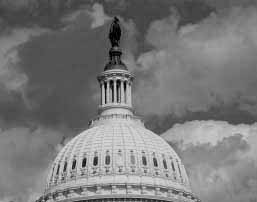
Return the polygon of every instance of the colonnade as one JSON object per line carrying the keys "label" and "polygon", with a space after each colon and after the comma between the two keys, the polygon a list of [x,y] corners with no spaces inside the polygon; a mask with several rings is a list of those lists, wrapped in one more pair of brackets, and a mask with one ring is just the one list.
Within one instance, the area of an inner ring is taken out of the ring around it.
{"label": "colonnade", "polygon": [[104,105],[114,103],[125,104],[130,106],[132,105],[131,92],[131,82],[127,80],[115,79],[108,79],[110,80],[103,81],[100,83],[101,91],[101,105]]}

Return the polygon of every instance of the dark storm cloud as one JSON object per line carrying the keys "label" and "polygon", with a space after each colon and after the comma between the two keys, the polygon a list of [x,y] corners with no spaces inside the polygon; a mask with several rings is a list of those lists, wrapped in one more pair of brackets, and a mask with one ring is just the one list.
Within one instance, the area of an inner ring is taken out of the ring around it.
{"label": "dark storm cloud", "polygon": [[2,25],[7,27],[11,26],[15,26],[19,27],[24,26],[30,26],[35,24],[43,27],[58,28],[62,26],[61,19],[63,16],[77,9],[82,6],[87,6],[91,5],[93,1],[89,0],[17,0],[0,0],[0,17],[2,20]]}
{"label": "dark storm cloud", "polygon": [[[107,48],[106,37],[104,33],[108,32],[107,28],[95,30],[90,29],[91,18],[86,11],[90,11],[97,1],[79,1],[67,0],[63,1],[57,0],[50,1],[42,0],[33,1],[29,0],[16,1],[8,0],[3,0],[1,3],[1,12],[3,20],[9,27],[14,26],[20,27],[25,26],[30,27],[34,25],[48,28],[51,33],[28,42],[18,50],[20,63],[18,68],[21,68],[26,78],[29,82],[25,91],[20,95],[14,95],[12,103],[15,104],[3,105],[3,109],[13,109],[13,113],[3,113],[4,119],[13,120],[18,119],[39,120],[43,122],[54,123],[59,122],[68,123],[75,127],[81,127],[80,120],[75,117],[80,117],[88,121],[89,117],[93,114],[93,108],[86,109],[86,103],[90,103],[90,99],[92,99],[92,89],[85,89],[87,97],[79,98],[79,100],[85,99],[84,103],[76,103],[69,112],[69,99],[75,100],[73,96],[79,96],[80,90],[73,91],[68,99],[63,99],[63,95],[67,92],[61,87],[64,86],[71,88],[69,83],[64,80],[74,81],[65,77],[62,81],[62,76],[56,78],[55,94],[51,86],[55,81],[48,81],[53,75],[57,76],[57,62],[61,64],[60,60],[64,60],[63,63],[70,65],[70,69],[66,73],[71,77],[80,78],[87,71],[91,72],[90,76],[81,81],[81,85],[79,88],[79,79],[75,79],[73,87],[78,89],[84,85],[89,86],[95,84],[94,76],[101,71],[100,66],[103,66],[106,58]],[[128,21],[131,19],[137,23],[138,34],[137,35],[137,42],[133,41],[131,49],[135,55],[150,47],[144,42],[144,34],[153,20],[163,18],[170,14],[171,9],[176,10],[182,18],[180,24],[197,22],[208,15],[211,9],[204,2],[199,0],[193,4],[191,1],[160,1],[157,5],[155,1],[150,0],[146,1],[110,1],[100,1],[104,6],[106,14],[112,16],[118,14]],[[57,31],[65,28],[67,24],[77,27],[77,31]],[[102,58],[95,63],[93,56],[94,50],[100,50],[95,52],[99,53],[98,58]],[[32,107],[29,111],[23,110],[24,105],[19,99],[24,99],[26,105]],[[76,20],[71,21],[67,21],[67,17],[78,14]],[[65,113],[70,114],[69,120],[61,116]],[[80,61],[86,57],[88,53],[88,61]],[[42,71],[46,71],[42,74],[40,79],[38,78]],[[55,43],[55,49],[50,47]],[[64,107],[68,112],[62,112]],[[66,63],[65,58],[71,59]],[[87,43],[86,37],[90,39]],[[64,102],[59,101],[59,99],[66,101]],[[95,40],[97,36],[100,40]],[[55,29],[54,33],[51,28]],[[49,84],[43,83],[47,81]],[[53,99],[53,103],[49,102]],[[81,67],[85,64],[84,68]]]}
{"label": "dark storm cloud", "polygon": [[36,199],[40,193],[42,193],[45,182],[47,171],[53,158],[61,145],[59,145],[63,136],[68,135],[65,133],[71,133],[67,130],[54,130],[43,127],[30,128],[22,127],[14,127],[7,130],[0,130],[0,137],[1,138],[0,145],[0,201],[6,202],[11,201],[15,201],[19,202],[24,201],[32,201]]}
{"label": "dark storm cloud", "polygon": [[145,35],[150,25],[154,20],[161,19],[170,15],[171,10],[175,12],[180,16],[180,20],[179,24],[182,25],[190,23],[195,23],[207,17],[214,9],[202,0],[193,0],[195,1],[187,0],[161,0],[156,3],[156,0],[108,0],[104,1],[100,1],[104,6],[107,14],[112,16],[116,15],[120,15],[126,19],[132,19],[136,24],[139,31],[138,42],[139,52],[151,49],[151,46],[145,42]]}
{"label": "dark storm cloud", "polygon": [[[108,49],[110,46],[107,37],[110,21],[110,17],[104,14],[103,7],[99,4],[94,4],[91,9],[81,9],[63,18],[64,23],[70,22],[65,28],[59,31],[51,31],[43,35],[34,38],[19,47],[18,55],[21,59],[17,65],[20,67],[21,71],[25,73],[28,78],[27,84],[23,94],[33,119],[45,124],[50,125],[63,124],[79,131],[87,127],[87,123],[96,113],[98,103],[99,89],[98,83],[96,79],[97,75],[102,71],[108,59]],[[133,42],[133,35],[136,31],[132,21],[123,21],[123,30],[126,30],[123,36],[122,43],[124,47],[125,57],[127,52],[134,49]]]}
{"label": "dark storm cloud", "polygon": [[1,95],[0,104],[1,115],[0,120],[1,127],[0,136],[1,151],[0,158],[0,200],[6,202],[13,201],[20,202],[35,201],[39,194],[43,192],[47,168],[62,145],[70,137],[74,136],[74,131],[80,131],[87,126],[87,122],[95,113],[97,106],[96,92],[98,92],[96,76],[102,69],[107,59],[108,45],[106,34],[108,26],[102,26],[108,17],[104,15],[100,5],[96,5],[91,8],[79,10],[79,15],[68,14],[62,19],[65,26],[61,30],[42,29],[37,26],[29,28],[10,28],[1,35],[0,42],[0,91]]}
{"label": "dark storm cloud", "polygon": [[[107,36],[111,16],[120,15],[125,31],[125,39],[122,45],[124,52],[124,60],[136,74],[135,91],[136,108],[139,112],[147,114],[147,122],[156,131],[160,133],[169,128],[176,122],[198,119],[217,119],[226,120],[232,123],[251,123],[256,120],[255,71],[256,57],[256,12],[247,1],[248,8],[242,8],[238,1],[237,8],[226,7],[226,11],[220,13],[221,7],[210,1],[151,1],[116,1],[112,0],[100,1],[68,0],[37,1],[27,0],[2,0],[0,4],[1,27],[0,48],[0,125],[3,130],[0,134],[1,153],[0,151],[0,200],[6,202],[12,200],[16,202],[34,201],[36,195],[43,190],[43,182],[37,179],[44,179],[46,168],[53,158],[61,143],[87,127],[87,122],[96,114],[99,92],[96,76],[102,70],[108,58],[108,45]],[[181,135],[191,146],[178,145],[178,150],[189,167],[193,187],[207,201],[236,202],[235,196],[242,201],[250,201],[255,199],[253,190],[257,179],[253,177],[257,170],[253,161],[255,136],[251,134],[245,138],[245,128],[256,134],[255,126],[239,126],[230,128],[225,124],[217,124],[207,128],[201,133],[193,131],[202,125],[195,124],[187,130],[183,127],[187,134],[193,134],[191,138]],[[230,135],[223,137],[226,131],[215,133],[215,137],[222,137],[210,145],[208,141],[213,140],[211,132],[220,127],[244,135]],[[229,191],[229,200],[223,191],[229,189],[244,191],[240,192]],[[173,137],[180,131],[175,127]],[[194,140],[203,141],[200,145],[195,144]],[[231,181],[235,181],[240,186],[236,187]],[[209,184],[205,190],[206,178]],[[212,158],[207,159],[206,153]],[[237,58],[242,59],[240,64]],[[234,161],[234,167],[230,167]]]}
{"label": "dark storm cloud", "polygon": [[24,99],[24,89],[26,85],[28,80],[28,76],[19,68],[17,64],[20,60],[18,53],[18,48],[21,44],[25,43],[30,40],[31,37],[40,35],[46,32],[46,30],[41,28],[36,27],[32,27],[32,28],[12,29],[7,30],[1,33],[0,40],[0,98],[0,119],[7,124],[2,124],[1,127],[5,127],[15,122],[26,122],[28,113]]}
{"label": "dark storm cloud", "polygon": [[105,27],[93,29],[93,30],[86,28],[45,35],[35,39],[25,44],[20,51],[20,57],[23,58],[20,64],[30,79],[27,91],[27,96],[31,103],[35,116],[43,122],[47,122],[52,124],[63,123],[72,125],[73,127],[85,125],[89,118],[92,117],[97,105],[93,96],[98,89],[96,78],[97,74],[101,71],[106,60],[107,45],[106,40],[106,32]]}
{"label": "dark storm cloud", "polygon": [[256,6],[257,6],[257,2],[254,0],[204,0],[208,5],[212,6],[212,7],[220,10],[229,8],[236,6],[239,7]]}
{"label": "dark storm cloud", "polygon": [[207,17],[213,9],[205,2],[202,0],[197,0],[193,1],[189,0],[159,0],[157,4],[155,0],[143,0],[139,1],[135,0],[121,0],[123,1],[115,0],[106,0],[104,4],[107,13],[111,15],[117,14],[121,15],[125,18],[130,18],[134,19],[137,23],[139,30],[144,33],[148,28],[151,22],[157,19],[161,19],[169,15],[171,9],[175,9],[181,17],[181,24],[194,23]]}

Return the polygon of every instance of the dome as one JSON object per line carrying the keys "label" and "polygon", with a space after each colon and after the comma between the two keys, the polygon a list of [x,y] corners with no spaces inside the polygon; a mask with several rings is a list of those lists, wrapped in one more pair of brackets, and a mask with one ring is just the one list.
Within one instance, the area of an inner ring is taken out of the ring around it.
{"label": "dome", "polygon": [[83,132],[71,140],[59,153],[53,163],[48,179],[46,191],[46,195],[52,193],[62,193],[72,187],[75,190],[86,190],[86,195],[77,193],[76,200],[84,197],[95,198],[114,198],[124,193],[127,197],[137,197],[139,195],[150,198],[166,198],[166,200],[175,198],[180,195],[186,198],[190,197],[194,197],[191,191],[187,175],[184,166],[176,153],[168,143],[159,136],[148,130],[144,126],[139,120],[132,116],[124,115],[114,116],[110,116],[102,117],[95,122],[90,129]]}
{"label": "dome", "polygon": [[[97,78],[99,82],[101,90],[101,100],[98,111],[98,116],[90,122],[89,129],[79,134],[64,146],[55,159],[50,169],[44,194],[37,202],[131,202],[164,202],[168,201],[173,202],[196,202],[200,201],[191,191],[189,182],[185,168],[179,157],[169,144],[162,138],[146,128],[140,118],[136,117],[132,106],[132,85],[134,77],[127,69],[118,68],[118,69],[113,68],[113,64],[122,64],[120,57],[122,51],[117,47],[112,47],[110,51],[110,64],[112,64],[112,69],[103,71]],[[117,40],[120,39],[113,37],[115,44],[119,44]],[[112,33],[115,35],[115,29]]]}

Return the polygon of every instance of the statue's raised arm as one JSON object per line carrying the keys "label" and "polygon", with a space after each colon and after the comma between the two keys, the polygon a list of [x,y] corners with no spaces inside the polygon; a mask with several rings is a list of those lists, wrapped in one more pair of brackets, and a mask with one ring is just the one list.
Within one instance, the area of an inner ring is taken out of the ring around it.
{"label": "statue's raised arm", "polygon": [[121,29],[119,23],[119,19],[116,17],[114,17],[114,19],[112,23],[110,28],[109,37],[112,47],[118,47],[120,43],[121,31]]}

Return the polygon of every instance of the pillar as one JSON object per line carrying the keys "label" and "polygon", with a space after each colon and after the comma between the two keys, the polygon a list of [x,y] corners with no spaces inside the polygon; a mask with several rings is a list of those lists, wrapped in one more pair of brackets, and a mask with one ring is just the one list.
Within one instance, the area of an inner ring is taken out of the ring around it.
{"label": "pillar", "polygon": [[106,93],[106,100],[107,98],[106,103],[107,104],[111,103],[110,102],[110,80],[107,80],[107,84]]}
{"label": "pillar", "polygon": [[126,83],[126,104],[129,104],[129,84],[127,80]]}
{"label": "pillar", "polygon": [[114,79],[113,84],[114,88],[113,89],[114,93],[113,91],[114,95],[114,99],[113,99],[115,104],[116,102],[117,104],[117,83],[116,79]]}
{"label": "pillar", "polygon": [[131,83],[130,82],[126,83],[128,84],[127,87],[128,95],[127,99],[128,97],[128,101],[127,102],[130,107],[131,105]]}
{"label": "pillar", "polygon": [[105,103],[105,83],[103,82],[101,82],[101,97],[102,105],[106,104]]}
{"label": "pillar", "polygon": [[121,98],[120,102],[123,103],[125,103],[125,99],[124,94],[125,91],[124,86],[124,82],[122,79],[120,84],[121,92]]}

